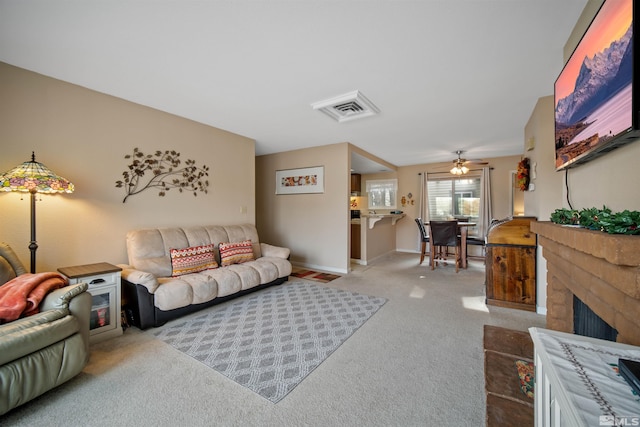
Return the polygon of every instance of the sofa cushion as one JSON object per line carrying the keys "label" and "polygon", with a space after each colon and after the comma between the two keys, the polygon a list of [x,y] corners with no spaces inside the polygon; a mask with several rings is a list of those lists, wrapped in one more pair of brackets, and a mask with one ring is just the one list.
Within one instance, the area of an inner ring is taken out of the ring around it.
{"label": "sofa cushion", "polygon": [[250,267],[258,272],[260,279],[260,283],[263,284],[273,281],[282,276],[278,276],[278,270],[277,266],[266,258],[262,257],[262,258],[242,264],[241,265]]}
{"label": "sofa cushion", "polygon": [[240,290],[244,290],[252,288],[260,285],[267,282],[262,282],[260,274],[256,269],[251,266],[254,262],[247,262],[240,264],[236,264],[225,267],[225,270],[232,272],[239,278],[241,286]]}
{"label": "sofa cushion", "polygon": [[89,356],[82,334],[73,334],[65,339],[26,355],[9,363],[0,366],[0,413],[0,417],[11,409],[23,404],[71,379],[82,371]]}
{"label": "sofa cushion", "polygon": [[65,317],[69,315],[69,310],[65,308],[61,308],[59,309],[52,309],[41,312],[31,316],[21,318],[5,324],[0,325],[0,341],[4,342],[5,337],[15,334],[18,335],[22,334],[22,331],[38,327],[44,327],[41,325],[46,325],[57,320]]}
{"label": "sofa cushion", "polygon": [[[169,310],[187,306],[193,303],[193,297],[194,293],[192,287],[193,283],[189,283],[183,279],[190,277],[188,274],[177,278],[168,277],[158,278],[159,285],[154,294],[154,305],[161,310]],[[201,284],[208,287],[208,284],[203,283]],[[194,273],[194,275],[198,275],[202,273]],[[211,298],[215,298],[215,293]]]}
{"label": "sofa cushion", "polygon": [[239,264],[235,264],[221,268],[183,275],[175,278],[158,278],[159,285],[155,291],[154,298],[154,304],[158,309],[166,311],[183,307],[193,304],[198,304],[210,301],[218,297],[223,297],[273,281],[280,277],[288,276],[291,271],[291,265],[285,260],[279,258],[263,257],[258,259]]}
{"label": "sofa cushion", "polygon": [[[154,295],[154,303],[157,308],[166,311],[187,306],[193,304],[205,303],[219,297],[227,296],[238,292],[248,287],[252,287],[260,284],[260,276],[256,271],[242,264],[227,268],[222,268],[183,275],[176,278],[158,278],[160,284]],[[253,270],[253,275],[250,271],[239,272],[238,268],[243,269],[248,270]]]}
{"label": "sofa cushion", "polygon": [[253,244],[252,244],[251,240],[246,240],[241,242],[231,242],[221,243],[219,246],[220,257],[222,266],[228,266],[234,264],[238,264],[254,260]]}
{"label": "sofa cushion", "polygon": [[194,273],[210,269],[214,269],[218,267],[214,254],[214,244],[209,244],[207,245],[190,247],[179,249],[171,249],[170,254],[172,266],[172,276],[175,277],[187,274]]}
{"label": "sofa cushion", "polygon": [[[76,317],[68,315],[68,311],[60,309],[37,314],[35,319],[28,318],[23,322],[32,326],[23,329],[19,326],[15,327],[9,323],[8,326],[12,331],[7,334],[3,334],[2,340],[0,340],[0,366],[27,355],[38,351],[48,346],[63,340],[79,331],[79,323]],[[53,318],[58,317],[54,320],[49,320]],[[39,323],[44,319],[44,323]]]}
{"label": "sofa cushion", "polygon": [[288,260],[277,257],[272,257],[269,256],[265,257],[261,257],[255,261],[261,263],[266,263],[270,264],[274,266],[276,270],[276,277],[278,278],[282,277],[286,277],[290,275],[292,271],[292,265]]}

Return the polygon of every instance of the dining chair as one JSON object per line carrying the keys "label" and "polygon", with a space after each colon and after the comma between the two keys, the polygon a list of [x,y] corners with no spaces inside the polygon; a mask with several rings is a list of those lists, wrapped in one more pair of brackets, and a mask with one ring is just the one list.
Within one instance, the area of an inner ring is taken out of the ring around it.
{"label": "dining chair", "polygon": [[429,241],[429,236],[423,221],[422,218],[416,218],[415,221],[419,229],[420,237],[421,241],[420,260],[420,266],[423,262],[426,255],[427,257],[430,253],[426,251],[426,246]]}
{"label": "dining chair", "polygon": [[[485,241],[483,237],[471,235],[467,234],[466,241],[467,248],[466,248],[465,252],[467,259],[476,259],[484,261],[485,255]],[[469,255],[468,245],[477,246],[481,246],[481,256]],[[460,217],[456,219],[459,222],[469,222],[469,217]]]}
{"label": "dining chair", "polygon": [[466,241],[467,246],[471,245],[473,246],[477,246],[481,247],[481,255],[477,256],[478,255],[468,255],[469,251],[466,251],[467,255],[467,259],[475,259],[482,260],[486,265],[486,249],[485,238],[478,236],[467,236]]}
{"label": "dining chair", "polygon": [[435,270],[436,260],[446,261],[447,252],[449,247],[455,248],[455,258],[456,274],[459,270],[461,256],[460,252],[461,244],[458,234],[458,226],[457,221],[430,221],[429,223],[431,244],[431,270]]}

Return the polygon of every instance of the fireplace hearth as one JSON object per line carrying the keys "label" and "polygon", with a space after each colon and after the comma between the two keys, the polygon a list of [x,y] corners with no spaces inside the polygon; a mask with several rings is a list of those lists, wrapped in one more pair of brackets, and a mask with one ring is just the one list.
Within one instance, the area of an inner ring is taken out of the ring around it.
{"label": "fireplace hearth", "polygon": [[640,345],[640,236],[612,235],[606,233],[573,227],[567,227],[547,222],[533,222],[530,229],[538,235],[538,243],[542,248],[542,253],[547,262],[547,328],[564,332],[574,333],[574,297],[580,300],[608,325],[617,330],[617,342]]}

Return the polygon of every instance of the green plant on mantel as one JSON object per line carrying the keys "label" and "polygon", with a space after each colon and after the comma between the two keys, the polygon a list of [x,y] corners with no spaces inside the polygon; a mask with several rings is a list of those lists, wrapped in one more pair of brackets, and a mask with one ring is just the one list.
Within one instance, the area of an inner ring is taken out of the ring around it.
{"label": "green plant on mantel", "polygon": [[593,208],[582,209],[582,210],[578,212],[579,221],[577,222],[583,227],[588,228],[594,230],[601,230],[602,232],[602,227],[600,221],[610,216],[612,211],[604,206],[603,205],[603,209]]}
{"label": "green plant on mantel", "polygon": [[636,235],[640,234],[640,212],[625,210],[624,211],[611,214],[611,215],[603,217],[600,221],[603,231],[613,234],[631,234]]}
{"label": "green plant on mantel", "polygon": [[[180,153],[174,150],[160,151],[146,155],[136,147],[131,155],[125,155],[124,159],[133,159],[127,170],[122,173],[124,179],[116,181],[116,188],[125,188],[126,194],[123,200],[124,204],[128,197],[139,193],[150,188],[160,189],[158,194],[161,198],[172,188],[177,188],[179,192],[190,191],[196,196],[198,191],[207,194],[209,182],[206,178],[208,174],[208,166],[197,167],[194,160],[189,159],[185,161],[185,166],[181,167]],[[146,182],[142,180],[146,172],[150,172],[150,176]]]}
{"label": "green plant on mantel", "polygon": [[554,223],[562,225],[574,225],[578,224],[579,217],[578,215],[578,211],[570,209],[560,208],[562,209],[557,209],[550,215],[550,220]]}
{"label": "green plant on mantel", "polygon": [[603,231],[612,234],[640,235],[640,212],[626,210],[619,212],[613,212],[605,206],[601,209],[595,208],[591,208],[579,210],[567,209],[557,209],[552,213],[550,218],[553,223],[564,225],[578,225],[589,229]]}

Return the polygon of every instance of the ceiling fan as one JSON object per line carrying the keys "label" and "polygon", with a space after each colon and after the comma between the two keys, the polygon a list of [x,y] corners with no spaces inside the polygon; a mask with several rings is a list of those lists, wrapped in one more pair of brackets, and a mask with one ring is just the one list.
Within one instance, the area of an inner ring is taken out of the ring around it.
{"label": "ceiling fan", "polygon": [[461,154],[465,151],[461,150],[458,150],[454,153],[458,155],[457,159],[453,160],[453,167],[449,172],[454,175],[463,175],[468,173],[469,169],[466,165],[470,164],[485,165],[489,164],[480,160],[469,160],[461,158]]}

